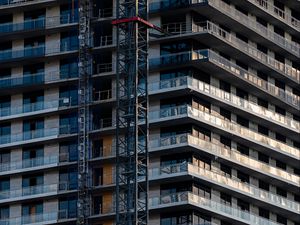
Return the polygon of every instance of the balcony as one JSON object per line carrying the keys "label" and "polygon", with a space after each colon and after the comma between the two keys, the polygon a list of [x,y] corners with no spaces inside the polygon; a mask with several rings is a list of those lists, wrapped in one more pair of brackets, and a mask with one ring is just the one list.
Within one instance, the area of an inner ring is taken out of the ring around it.
{"label": "balcony", "polygon": [[149,152],[152,152],[165,150],[169,147],[175,148],[177,146],[190,146],[195,148],[226,160],[236,165],[249,168],[254,172],[258,173],[262,173],[270,177],[270,179],[268,177],[264,178],[274,181],[275,178],[283,184],[283,185],[290,184],[297,188],[300,182],[300,177],[294,174],[285,171],[262,162],[258,161],[258,160],[242,154],[236,150],[232,148],[226,148],[220,144],[215,144],[210,141],[201,139],[201,138],[193,136],[189,134],[182,134],[159,139],[160,140],[154,140],[150,142],[150,148]]}
{"label": "balcony", "polygon": [[5,108],[0,108],[0,120],[9,119],[22,116],[30,116],[28,115],[47,113],[57,111],[61,109],[68,108],[74,105],[71,99],[67,98],[62,98],[58,100],[50,101],[38,102],[29,104],[25,104],[21,106],[17,106]]}
{"label": "balcony", "polygon": [[93,94],[93,101],[96,102],[105,102],[113,99],[112,94],[112,89],[107,89],[109,90],[94,91]]}
{"label": "balcony", "polygon": [[46,3],[51,2],[55,2],[55,0],[0,0],[0,10],[3,6],[3,8],[13,7],[24,6],[30,4]]}
{"label": "balcony", "polygon": [[7,219],[0,219],[0,224],[7,225],[11,225],[30,224],[57,224],[59,223],[61,219],[75,219],[77,217],[75,216],[71,218],[69,216],[70,212],[69,212],[66,210],[60,210],[57,212],[50,212],[39,214],[31,214],[31,215],[11,217]]}
{"label": "balcony", "polygon": [[36,169],[36,167],[48,167],[57,166],[59,162],[58,156],[54,155],[49,155],[51,156],[46,156],[38,158],[29,159],[14,161],[6,163],[2,163],[0,166],[0,174],[4,174],[13,173],[19,171],[21,171],[31,169]]}
{"label": "balcony", "polygon": [[224,131],[230,133],[230,137],[234,136],[239,139],[244,139],[257,144],[266,148],[267,149],[271,148],[273,153],[277,152],[286,156],[294,160],[298,161],[300,157],[300,150],[287,144],[271,138],[268,136],[263,135],[252,130],[235,123],[214,115],[210,113],[204,112],[187,105],[183,105],[181,106],[171,107],[158,111],[154,111],[150,112],[149,118],[151,123],[161,123],[170,120],[186,118],[186,117],[191,118],[202,123],[220,131]]}
{"label": "balcony", "polygon": [[79,21],[78,20],[68,15],[61,15],[63,16],[58,16],[50,17],[35,19],[27,20],[23,22],[19,23],[10,23],[0,24],[0,33],[3,35],[7,34],[18,33],[26,31],[30,31],[31,32],[35,30],[47,29],[52,28],[56,28],[63,25],[65,26],[73,23],[77,23]]}
{"label": "balcony", "polygon": [[292,27],[294,29],[299,32],[300,30],[300,21],[292,16],[285,13],[285,11],[275,6],[266,0],[247,0],[249,3],[261,9],[270,15]]}
{"label": "balcony", "polygon": [[[258,68],[265,67],[264,70],[267,73],[273,73],[278,79],[282,78],[282,74],[284,76],[285,80],[294,86],[299,85],[300,79],[300,71],[296,69],[291,66],[287,65],[264,53],[260,51],[256,48],[245,42],[221,28],[217,25],[209,21],[194,24],[180,23],[176,23],[164,24],[161,26],[173,36],[177,36],[182,37],[190,34],[193,35],[207,33],[213,35],[222,41],[236,48],[237,54],[241,51],[247,55],[244,60],[252,65],[256,66]],[[207,44],[211,43],[212,47],[216,44],[215,41],[208,41],[205,39],[204,43]],[[167,37],[161,36],[166,39],[170,38],[169,36]],[[252,61],[254,62],[249,62],[249,56]],[[227,53],[231,55],[231,52]]]}
{"label": "balcony", "polygon": [[115,46],[115,41],[112,35],[104,35],[106,36],[95,37],[93,41],[93,48],[94,46],[95,50],[99,50],[105,48],[105,49],[107,48],[109,49]]}
{"label": "balcony", "polygon": [[20,60],[30,59],[40,57],[48,56],[52,56],[63,53],[77,51],[78,49],[78,45],[74,45],[70,46],[66,44],[60,45],[60,43],[58,43],[50,46],[46,45],[48,46],[43,45],[36,47],[29,47],[19,50],[9,50],[1,51],[0,54],[0,62],[5,63],[3,62],[8,62]]}
{"label": "balcony", "polygon": [[[199,62],[205,63],[208,62],[213,64],[213,68],[208,68],[216,70],[215,66],[219,67],[223,71],[227,72],[234,77],[244,80],[247,84],[247,88],[256,92],[259,91],[263,91],[263,95],[268,94],[270,99],[277,101],[279,105],[282,104],[286,104],[293,107],[291,109],[297,114],[300,108],[300,101],[298,96],[291,94],[260,78],[248,71],[242,68],[229,60],[228,60],[211,50],[206,50],[199,50],[184,52],[173,54],[163,55],[158,58],[153,58],[149,60],[149,65],[151,70],[159,70],[164,69],[170,66],[171,67],[183,65],[184,66],[192,65],[196,67]],[[202,64],[200,68],[204,68]],[[252,88],[255,87],[255,90]],[[215,74],[218,75],[218,73]]]}
{"label": "balcony", "polygon": [[181,163],[168,166],[157,168],[150,169],[150,180],[159,179],[167,179],[171,176],[179,176],[183,174],[183,173],[197,178],[213,184],[214,185],[218,184],[222,188],[226,187],[226,188],[236,192],[237,190],[244,195],[249,196],[257,200],[265,202],[267,204],[271,204],[277,207],[281,207],[281,211],[283,209],[289,210],[294,213],[300,213],[300,204],[283,197],[264,190],[257,187],[253,185],[243,182],[236,177],[229,177],[221,171],[217,171],[205,169],[193,164],[189,163]]}
{"label": "balcony", "polygon": [[[275,46],[280,46],[283,53],[290,54],[295,61],[300,55],[300,45],[292,41],[285,38],[262,25],[252,18],[244,14],[236,9],[231,5],[229,5],[223,1],[219,0],[190,0],[182,2],[182,4],[171,4],[167,1],[162,0],[157,2],[152,3],[149,7],[151,12],[157,12],[160,10],[172,8],[177,8],[194,5],[192,9],[196,11],[200,11],[209,18],[213,18],[218,20],[222,23],[229,23],[228,20],[232,20],[235,25],[230,24],[233,29],[240,27],[239,29],[250,31],[251,35],[255,35],[257,38],[262,40],[261,43],[270,46],[273,48],[278,48]],[[217,10],[222,16],[218,17],[210,9]]]}
{"label": "balcony", "polygon": [[93,130],[98,130],[107,128],[110,129],[114,129],[115,125],[115,120],[114,122],[112,118],[103,118],[98,120],[93,123]]}
{"label": "balcony", "polygon": [[32,86],[44,84],[50,84],[52,83],[61,81],[62,82],[67,81],[71,79],[75,79],[78,77],[78,73],[74,72],[70,72],[66,78],[62,77],[62,72],[60,71],[50,71],[46,73],[40,73],[15,77],[0,78],[0,88],[5,89],[5,91],[7,91],[7,89],[19,88],[17,89]]}
{"label": "balcony", "polygon": [[235,225],[237,220],[238,224],[239,223],[254,225],[254,224],[275,225],[280,225],[277,223],[272,221],[256,215],[244,210],[239,209],[223,203],[220,203],[221,199],[217,196],[212,195],[212,199],[211,199],[194,194],[190,192],[179,192],[177,193],[173,193],[168,195],[164,195],[157,197],[150,198],[150,204],[149,202],[150,209],[154,209],[161,210],[174,206],[185,208],[188,204],[188,206],[194,208],[199,208],[207,211],[215,215],[217,214],[235,221]]}
{"label": "balcony", "polygon": [[103,9],[99,9],[97,15],[96,14],[97,19],[99,19],[112,18],[113,16],[113,8],[101,8]]}
{"label": "balcony", "polygon": [[[9,190],[0,192],[0,203],[2,202],[4,203],[12,201],[17,201],[25,199],[31,199],[37,197],[41,197],[41,196],[45,197],[49,195],[57,195],[59,191],[60,192],[69,190],[66,187],[69,187],[66,183],[62,182],[63,183],[55,184],[48,184],[25,187],[19,189],[15,189],[13,188]],[[65,187],[65,188],[66,189],[62,189],[61,187]]]}
{"label": "balcony", "polygon": [[242,108],[245,112],[250,113],[266,120],[272,121],[272,123],[280,124],[279,131],[283,128],[288,128],[299,135],[300,123],[287,116],[284,116],[280,114],[258,105],[256,103],[248,101],[233,94],[203,82],[191,77],[183,76],[185,77],[181,77],[172,79],[162,80],[158,82],[149,84],[149,95],[161,94],[163,95],[172,91],[172,90],[176,91],[185,89],[187,88],[194,91],[202,94],[209,98],[214,98],[218,100],[226,103],[232,105],[237,108]]}
{"label": "balcony", "polygon": [[77,132],[77,128],[73,126],[60,126],[62,127],[40,129],[29,131],[21,132],[13,134],[0,136],[0,147],[9,147],[17,145],[17,146],[22,144],[49,140],[57,138],[61,136],[68,135],[76,134]]}

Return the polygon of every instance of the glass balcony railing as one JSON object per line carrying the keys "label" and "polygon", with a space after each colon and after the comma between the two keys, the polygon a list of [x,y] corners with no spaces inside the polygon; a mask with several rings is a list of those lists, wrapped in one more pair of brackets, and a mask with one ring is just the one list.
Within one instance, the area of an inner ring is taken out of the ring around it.
{"label": "glass balcony railing", "polygon": [[178,87],[185,88],[189,88],[193,90],[216,98],[220,100],[220,101],[224,101],[237,107],[241,108],[246,111],[263,117],[266,119],[274,121],[279,123],[285,127],[293,130],[299,132],[300,127],[300,123],[286,116],[280,114],[258,105],[256,103],[248,101],[233,94],[196,79],[191,77],[183,76],[185,77],[181,77],[172,79],[162,80],[159,82],[149,84],[149,93],[154,94],[157,92],[164,90],[168,91],[172,88],[178,89]]}
{"label": "glass balcony railing", "polygon": [[17,106],[4,108],[0,108],[0,120],[1,118],[2,117],[11,116],[21,114],[35,112],[45,110],[57,110],[61,107],[70,107],[72,106],[71,101],[72,103],[71,99],[67,98],[60,98],[62,99],[51,101],[46,101],[33,103],[21,105],[22,106]]}
{"label": "glass balcony railing", "polygon": [[206,112],[199,110],[187,105],[183,105],[181,106],[177,106],[150,112],[149,117],[151,122],[163,119],[170,119],[173,117],[183,117],[187,116],[208,124],[219,129],[222,129],[234,135],[251,140],[252,142],[256,142],[269,148],[271,147],[281,153],[297,159],[300,159],[300,150],[287,144],[271,138],[267,136],[261,134],[235,123],[231,121],[228,121],[222,118]]}
{"label": "glass balcony railing", "polygon": [[264,224],[265,225],[280,225],[275,222],[253,214],[248,211],[233,207],[230,205],[221,202],[220,196],[211,195],[211,199],[194,194],[191,192],[179,192],[177,193],[173,193],[166,195],[162,195],[158,197],[154,197],[150,198],[149,204],[151,209],[158,207],[165,207],[163,206],[169,207],[173,205],[184,204],[182,205],[191,204],[195,206],[211,212],[217,214],[221,214],[232,219],[240,221],[244,223],[253,225],[255,224],[260,225]]}
{"label": "glass balcony railing", "polygon": [[287,39],[271,30],[259,23],[254,19],[244,14],[236,9],[232,6],[228,4],[221,0],[189,0],[183,1],[179,3],[174,3],[168,0],[163,0],[159,1],[155,1],[149,5],[150,12],[156,12],[160,10],[172,8],[177,8],[189,5],[196,4],[200,4],[209,5],[214,8],[233,19],[242,24],[246,27],[254,31],[270,41],[283,48],[288,50],[296,56],[300,56],[300,45],[297,43]]}
{"label": "glass balcony railing", "polygon": [[16,217],[12,217],[5,219],[0,219],[0,224],[3,225],[12,225],[31,224],[57,224],[57,222],[61,219],[67,219],[76,218],[76,212],[69,212],[66,210],[58,210],[60,211],[46,213],[36,214],[32,214]]}
{"label": "glass balcony railing", "polygon": [[5,163],[1,163],[0,168],[0,173],[3,172],[7,172],[15,170],[19,170],[37,167],[43,166],[56,165],[58,164],[59,160],[58,156],[54,155],[50,155],[52,156],[47,156],[29,159],[27,159],[15,161]]}
{"label": "glass balcony railing", "polygon": [[60,126],[62,127],[39,129],[30,131],[26,131],[18,133],[8,135],[4,135],[0,136],[0,148],[2,144],[3,145],[12,144],[19,142],[37,139],[44,138],[56,138],[60,135],[66,135],[73,134],[77,132],[77,127],[73,126]]}
{"label": "glass balcony railing", "polygon": [[297,19],[286,13],[285,12],[285,11],[275,6],[266,0],[247,0],[258,7],[262,9],[271,15],[281,20],[289,25],[293,27],[299,31],[300,29],[300,21]]}
{"label": "glass balcony railing", "polygon": [[199,50],[184,52],[173,54],[163,55],[158,58],[153,58],[149,60],[149,65],[152,69],[170,65],[179,65],[194,61],[204,62],[208,61],[223,69],[237,77],[242,79],[251,84],[271,95],[276,97],[284,102],[289,104],[298,109],[300,108],[300,102],[299,97],[293,94],[289,93],[262,79],[225,58],[211,50],[207,49],[205,50]]}
{"label": "glass balcony railing", "polygon": [[24,187],[19,189],[12,189],[5,191],[1,191],[0,194],[0,201],[6,199],[17,198],[29,196],[33,197],[33,195],[50,194],[54,194],[60,192],[58,191],[62,191],[61,187],[68,187],[67,182],[62,182],[58,184],[48,184],[32,186],[28,187]]}
{"label": "glass balcony railing", "polygon": [[76,23],[78,20],[74,18],[73,18],[69,15],[63,15],[61,16],[49,17],[36,19],[26,20],[24,22],[18,23],[10,23],[0,24],[0,33],[8,33],[20,31],[29,31],[42,29],[47,28],[57,27],[61,25],[64,25],[72,23]]}
{"label": "glass balcony railing", "polygon": [[61,46],[59,42],[56,44],[47,46],[43,45],[36,47],[29,47],[19,50],[10,50],[0,51],[0,62],[8,61],[25,58],[32,58],[46,56],[62,53],[69,51],[75,51],[78,49],[78,45],[74,44],[75,45],[62,44]]}
{"label": "glass balcony railing", "polygon": [[48,82],[54,82],[66,79],[74,78],[78,77],[78,73],[75,71],[70,72],[54,71],[49,71],[51,72],[44,73],[40,73],[16,77],[12,77],[0,78],[0,88],[9,88],[34,85],[40,84],[44,84]]}
{"label": "glass balcony railing", "polygon": [[296,69],[291,66],[287,65],[264,53],[260,51],[256,48],[245,42],[221,28],[217,25],[209,21],[194,24],[178,23],[171,23],[162,25],[163,29],[167,31],[172,35],[182,35],[190,33],[202,33],[205,31],[211,34],[216,36],[226,42],[249,55],[260,62],[264,63],[269,67],[275,70],[298,83],[300,82],[300,71]]}
{"label": "glass balcony railing", "polygon": [[[0,8],[4,6],[18,6],[24,4],[33,2],[34,3],[40,3],[52,1],[50,0],[0,0]],[[55,0],[51,0],[53,1],[55,1]]]}
{"label": "glass balcony railing", "polygon": [[236,177],[228,177],[224,172],[220,171],[216,171],[205,169],[187,162],[183,163],[175,164],[158,168],[154,168],[149,171],[151,179],[160,179],[164,177],[168,177],[169,175],[173,176],[177,174],[180,175],[185,172],[192,176],[206,179],[210,182],[214,182],[220,185],[225,186],[234,190],[238,190],[242,193],[261,200],[271,204],[285,208],[294,211],[298,213],[300,212],[300,204],[278,195],[274,194],[270,192],[259,188],[253,185],[243,182]]}

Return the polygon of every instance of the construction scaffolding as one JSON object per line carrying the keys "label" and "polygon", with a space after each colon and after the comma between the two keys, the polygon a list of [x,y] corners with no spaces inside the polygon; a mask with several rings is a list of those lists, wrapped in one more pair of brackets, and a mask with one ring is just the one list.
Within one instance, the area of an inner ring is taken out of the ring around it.
{"label": "construction scaffolding", "polygon": [[88,217],[90,214],[90,187],[88,175],[89,175],[89,170],[88,163],[90,151],[90,143],[88,133],[90,129],[90,118],[89,111],[90,91],[89,82],[91,74],[91,65],[92,60],[91,49],[92,49],[91,42],[91,27],[90,29],[91,7],[90,0],[79,0],[79,60],[78,64],[79,70],[79,81],[78,94],[79,98],[78,117],[78,164],[78,200],[77,207],[78,205],[77,225],[88,225]]}
{"label": "construction scaffolding", "polygon": [[117,95],[116,146],[116,166],[117,170],[116,183],[116,223],[119,225],[130,225],[137,224],[144,225],[148,223],[148,129],[148,92],[147,88],[148,64],[148,28],[147,21],[148,17],[147,0],[117,0],[117,20],[113,21],[117,29]]}

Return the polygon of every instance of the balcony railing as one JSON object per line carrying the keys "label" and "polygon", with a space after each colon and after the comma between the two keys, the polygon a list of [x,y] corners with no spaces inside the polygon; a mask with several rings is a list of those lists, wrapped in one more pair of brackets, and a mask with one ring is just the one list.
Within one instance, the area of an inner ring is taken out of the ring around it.
{"label": "balcony railing", "polygon": [[205,169],[193,164],[189,163],[178,163],[180,164],[175,164],[158,168],[150,169],[150,177],[154,179],[162,178],[171,175],[173,176],[177,174],[179,175],[185,172],[192,176],[198,177],[202,179],[206,179],[210,182],[212,181],[218,184],[223,186],[227,186],[227,188],[231,188],[235,190],[239,190],[242,193],[250,196],[264,201],[268,203],[288,209],[293,211],[300,212],[300,204],[278,195],[274,194],[270,192],[259,188],[253,185],[243,182],[236,177],[228,177],[224,172],[220,171],[216,171]]}
{"label": "balcony railing", "polygon": [[[245,210],[239,209],[240,208],[235,208],[230,205],[219,202],[221,201],[219,197],[212,195],[212,199],[194,194],[191,192],[177,192],[179,193],[174,193],[157,197],[150,198],[150,208],[162,207],[166,206],[167,207],[174,205],[183,204],[183,205],[190,204],[194,205],[198,207],[216,214],[220,214],[225,215],[230,218],[236,220],[241,221],[246,224],[255,225],[253,224],[262,225],[260,224],[269,225],[280,225],[273,221],[260,217]],[[218,199],[219,201],[214,201]]]}
{"label": "balcony railing", "polygon": [[61,15],[63,16],[58,16],[50,17],[35,19],[27,20],[23,22],[19,23],[10,23],[0,24],[0,33],[7,33],[21,31],[30,31],[40,29],[57,27],[61,25],[64,25],[72,23],[76,23],[78,20],[74,18],[73,18],[69,15]]}
{"label": "balcony railing", "polygon": [[150,59],[149,63],[150,67],[155,68],[160,68],[166,65],[178,65],[185,64],[189,62],[198,61],[209,61],[213,63],[223,69],[253,85],[269,94],[278,98],[284,102],[288,103],[293,106],[299,109],[300,103],[299,97],[293,94],[289,93],[262,79],[225,58],[219,55],[213,51],[208,49],[206,50],[199,50],[184,52],[177,53],[173,54],[163,55],[158,58],[154,58]]}
{"label": "balcony railing", "polygon": [[280,124],[297,132],[299,132],[300,127],[300,123],[287,116],[284,116],[280,114],[258,105],[256,103],[248,101],[233,94],[191,77],[184,76],[182,77],[172,79],[162,80],[158,82],[149,84],[149,90],[150,94],[164,90],[169,91],[170,88],[179,88],[177,87],[185,88],[187,87],[203,94],[206,95],[212,96],[219,99],[219,100],[229,102],[227,103],[232,104],[236,107],[242,108],[246,111],[263,117],[269,120],[280,123]]}
{"label": "balcony railing", "polygon": [[261,134],[235,123],[231,121],[228,121],[223,118],[214,115],[200,110],[187,105],[180,106],[172,107],[156,111],[150,112],[150,120],[151,122],[163,119],[170,119],[173,117],[182,117],[187,116],[195,119],[209,124],[214,127],[220,128],[230,133],[240,137],[249,139],[254,142],[258,142],[261,145],[266,145],[268,148],[271,147],[282,153],[291,157],[299,159],[300,157],[300,150],[287,144],[271,138],[267,136]]}
{"label": "balcony railing", "polygon": [[54,155],[50,155],[52,156],[47,156],[30,159],[21,160],[4,163],[1,163],[0,166],[0,172],[7,172],[15,170],[19,170],[26,169],[30,168],[43,166],[54,165],[58,164],[59,160],[58,161],[58,156]]}
{"label": "balcony railing", "polygon": [[13,60],[25,58],[30,58],[46,56],[57,54],[69,51],[75,51],[78,49],[78,45],[74,44],[74,45],[63,44],[61,46],[60,43],[56,43],[58,44],[50,45],[43,45],[36,47],[29,47],[19,50],[5,50],[0,52],[0,62],[8,61]]}
{"label": "balcony railing", "polygon": [[29,196],[33,197],[34,195],[49,194],[54,194],[60,192],[58,191],[63,191],[62,187],[65,187],[64,191],[65,190],[69,190],[67,189],[68,185],[67,182],[61,182],[58,184],[48,184],[40,185],[25,187],[18,189],[13,189],[13,188],[9,190],[0,192],[0,201],[5,199],[12,198],[17,198]]}
{"label": "balcony railing", "polygon": [[166,30],[172,35],[182,35],[192,33],[200,33],[205,31],[216,36],[229,44],[234,46],[241,51],[242,51],[254,58],[260,62],[264,63],[271,68],[275,70],[289,78],[299,83],[300,79],[300,71],[296,69],[291,66],[287,65],[264,53],[260,51],[256,48],[252,46],[238,38],[221,28],[217,25],[209,21],[205,22],[193,24],[179,23],[172,23],[161,25]]}
{"label": "balcony railing", "polygon": [[275,6],[266,0],[248,0],[248,1],[262,9],[272,15],[283,21],[289,25],[293,27],[299,31],[300,27],[300,21],[297,19],[285,13],[285,11]]}
{"label": "balcony railing", "polygon": [[96,101],[103,101],[112,99],[112,89],[107,89],[109,90],[95,91],[94,90],[93,96],[93,100]]}
{"label": "balcony railing", "polygon": [[0,108],[0,120],[1,118],[2,117],[12,116],[14,115],[28,113],[40,111],[45,110],[57,110],[61,107],[70,107],[72,106],[71,102],[72,102],[70,98],[60,98],[59,100],[49,101],[39,102],[27,104],[25,104],[21,106],[15,106],[4,108]]}
{"label": "balcony railing", "polygon": [[100,119],[96,121],[94,121],[93,126],[93,130],[97,130],[105,128],[109,128],[115,126],[115,120],[114,122],[112,118],[103,118],[101,119]]}
{"label": "balcony railing", "polygon": [[96,47],[100,47],[109,46],[113,45],[113,41],[114,43],[112,35],[107,35],[105,36],[95,37],[94,43],[93,46]]}
{"label": "balcony railing", "polygon": [[258,160],[242,154],[236,150],[232,148],[226,148],[220,144],[216,144],[211,142],[212,141],[202,139],[198,137],[193,136],[189,134],[181,134],[159,139],[160,140],[154,140],[150,142],[150,151],[154,151],[158,148],[166,148],[167,146],[182,145],[190,145],[200,149],[214,155],[239,164],[243,166],[247,165],[247,167],[257,171],[260,171],[271,176],[274,176],[281,180],[286,180],[285,182],[291,183],[295,185],[299,185],[300,181],[300,177],[293,174],[259,161]]}
{"label": "balcony railing", "polygon": [[157,1],[150,4],[150,11],[155,12],[162,9],[166,9],[170,8],[181,7],[193,4],[200,4],[209,5],[214,8],[226,15],[232,18],[246,27],[251,29],[259,34],[263,37],[269,40],[277,45],[289,50],[296,56],[300,56],[300,45],[297,43],[287,39],[271,30],[257,22],[256,20],[244,14],[233,7],[229,5],[223,1],[219,0],[189,0],[176,4],[170,3],[170,1],[166,1],[162,0],[163,1]]}
{"label": "balcony railing", "polygon": [[[61,219],[67,219],[76,218],[76,212],[73,213],[66,210],[60,210],[57,212],[52,212],[37,214],[26,215],[17,217],[12,217],[5,219],[0,219],[0,224],[7,225],[12,225],[31,224],[57,224],[57,222]],[[72,215],[74,216],[69,216]]]}
{"label": "balcony railing", "polygon": [[16,6],[28,3],[38,3],[49,2],[49,0],[0,0],[0,8],[4,6]]}
{"label": "balcony railing", "polygon": [[101,64],[97,64],[96,69],[97,67],[96,71],[96,74],[106,73],[113,72],[113,63],[99,63]]}
{"label": "balcony railing", "polygon": [[4,135],[0,136],[0,148],[2,144],[3,145],[14,144],[18,142],[26,141],[44,138],[56,138],[60,135],[66,135],[73,134],[77,132],[77,128],[74,126],[60,126],[62,127],[40,129],[29,131],[22,132],[8,135]]}
{"label": "balcony railing", "polygon": [[113,17],[113,8],[101,8],[103,9],[99,9],[97,17],[100,19],[105,18]]}
{"label": "balcony railing", "polygon": [[8,88],[26,86],[41,84],[44,84],[48,82],[54,82],[71,78],[75,78],[78,77],[78,73],[74,72],[67,73],[67,77],[61,77],[66,74],[61,72],[63,71],[49,71],[51,72],[44,73],[40,73],[28,75],[26,75],[18,77],[12,77],[0,78],[0,88]]}

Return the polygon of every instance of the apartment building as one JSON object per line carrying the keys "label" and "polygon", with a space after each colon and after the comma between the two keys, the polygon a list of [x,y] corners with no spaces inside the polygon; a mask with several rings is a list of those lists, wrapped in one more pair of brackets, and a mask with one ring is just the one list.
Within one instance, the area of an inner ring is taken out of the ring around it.
{"label": "apartment building", "polygon": [[[168,36],[149,29],[149,75],[148,80],[149,102],[149,225],[255,225],[300,225],[300,215],[300,131],[300,2],[296,0],[149,0],[149,17],[151,22],[167,31]],[[0,224],[10,225],[29,224],[76,224],[78,191],[78,48],[78,0],[0,0]],[[89,137],[91,144],[89,160],[90,202],[91,209],[89,223],[95,225],[115,225],[115,207],[116,167],[115,163],[116,87],[116,28],[111,25],[116,16],[116,0],[91,0],[93,5],[91,24],[93,44],[92,74],[90,81],[90,128]]]}

